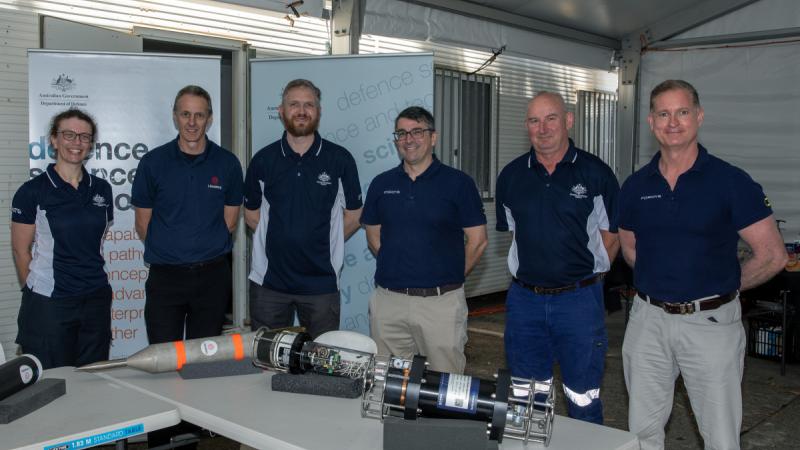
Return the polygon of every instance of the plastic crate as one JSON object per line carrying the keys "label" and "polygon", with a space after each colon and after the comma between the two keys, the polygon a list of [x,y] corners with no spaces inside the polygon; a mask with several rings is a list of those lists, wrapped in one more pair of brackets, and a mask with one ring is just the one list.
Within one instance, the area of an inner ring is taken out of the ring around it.
{"label": "plastic crate", "polygon": [[777,313],[768,313],[750,317],[748,321],[747,352],[749,356],[766,359],[776,360],[780,360],[785,350],[787,357],[787,362],[797,361],[798,357],[796,353],[798,349],[798,337],[791,323],[787,326],[787,333],[784,333],[781,315]]}

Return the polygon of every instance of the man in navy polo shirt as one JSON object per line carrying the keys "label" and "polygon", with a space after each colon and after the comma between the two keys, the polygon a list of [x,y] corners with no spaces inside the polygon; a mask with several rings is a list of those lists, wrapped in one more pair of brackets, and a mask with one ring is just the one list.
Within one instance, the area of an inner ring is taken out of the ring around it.
{"label": "man in navy polo shirt", "polygon": [[496,192],[497,231],[512,231],[513,239],[508,258],[509,268],[513,277],[507,296],[505,347],[508,366],[513,376],[543,381],[551,380],[554,359],[559,362],[570,417],[602,424],[602,403],[599,396],[607,344],[604,316],[602,280],[618,250],[618,239],[608,225],[619,188],[613,171],[597,157],[575,147],[567,133],[574,123],[574,115],[567,111],[563,98],[557,93],[540,92],[529,102],[526,123],[531,145],[530,151],[509,163],[498,177]]}
{"label": "man in navy polo shirt", "polygon": [[179,340],[188,339],[221,334],[232,283],[231,271],[227,256],[232,250],[232,232],[236,225],[243,194],[242,168],[236,156],[207,138],[206,132],[213,119],[210,95],[203,88],[190,85],[180,90],[176,96],[173,108],[173,120],[179,132],[178,138],[147,153],[140,162],[132,188],[132,202],[135,207],[135,221],[136,229],[145,246],[144,260],[151,265],[146,287],[145,322],[150,344]]}
{"label": "man in navy polo shirt", "polygon": [[[666,80],[651,91],[648,123],[661,148],[649,163],[626,180],[621,191],[617,221],[624,258],[633,267],[638,296],[631,310],[623,346],[623,364],[629,397],[629,429],[639,436],[642,449],[664,449],[664,427],[671,413],[675,380],[681,373],[706,449],[738,449],[742,415],[741,384],[745,344],[738,290],[751,288],[768,280],[784,267],[787,256],[767,199],[760,186],[743,171],[711,155],[698,141],[698,130],[705,118],[697,92],[691,84],[681,80]],[[753,257],[741,265],[736,255],[739,237],[753,249]]]}
{"label": "man in navy polo shirt", "polygon": [[467,308],[463,285],[466,276],[477,264],[487,244],[485,213],[475,182],[465,173],[443,165],[432,153],[437,138],[433,116],[421,107],[409,107],[400,113],[395,121],[395,144],[402,159],[399,166],[377,176],[370,185],[362,221],[366,228],[369,247],[377,257],[376,284],[369,306],[371,335],[378,345],[378,354],[390,354],[405,358],[420,354],[425,355],[433,370],[462,374],[465,365],[464,346],[467,340]]}
{"label": "man in navy polo shirt", "polygon": [[344,241],[358,229],[362,206],[360,185],[354,158],[346,149],[322,138],[317,131],[320,117],[320,91],[312,82],[302,79],[289,81],[283,92],[279,113],[285,128],[282,138],[262,149],[252,158],[246,175],[245,216],[248,227],[254,228],[250,293],[251,325],[253,329],[263,326],[274,328],[292,326],[295,310],[301,323],[313,337],[339,328],[340,314],[339,276],[343,264]]}

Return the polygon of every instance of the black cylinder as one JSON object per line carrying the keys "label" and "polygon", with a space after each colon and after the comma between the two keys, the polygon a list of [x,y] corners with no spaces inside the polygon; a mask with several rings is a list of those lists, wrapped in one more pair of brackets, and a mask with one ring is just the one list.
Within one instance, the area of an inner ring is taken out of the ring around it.
{"label": "black cylinder", "polygon": [[[491,422],[496,403],[492,396],[496,390],[496,382],[484,380],[470,376],[437,372],[432,370],[425,370],[419,388],[417,407],[421,411],[419,416],[430,417],[481,420]],[[385,402],[405,407],[413,388],[414,380],[408,378],[409,371],[401,369],[389,368],[385,390]]]}
{"label": "black cylinder", "polygon": [[39,360],[34,355],[26,354],[0,365],[0,401],[36,383],[41,377],[43,369]]}

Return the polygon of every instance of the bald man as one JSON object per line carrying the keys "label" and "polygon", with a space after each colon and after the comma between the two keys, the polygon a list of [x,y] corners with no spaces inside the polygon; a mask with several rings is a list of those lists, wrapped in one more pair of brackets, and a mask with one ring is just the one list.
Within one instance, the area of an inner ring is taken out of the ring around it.
{"label": "bald man", "polygon": [[505,347],[508,366],[513,376],[540,381],[552,380],[554,360],[559,362],[570,417],[599,424],[603,422],[602,405],[599,395],[607,346],[607,337],[604,320],[603,279],[619,248],[616,232],[609,227],[609,217],[614,208],[619,186],[613,171],[597,157],[575,147],[568,134],[575,120],[559,93],[540,92],[529,103],[525,121],[531,144],[530,150],[508,164],[498,177],[496,195],[497,231],[512,231],[513,238],[508,260],[513,279],[507,295]]}

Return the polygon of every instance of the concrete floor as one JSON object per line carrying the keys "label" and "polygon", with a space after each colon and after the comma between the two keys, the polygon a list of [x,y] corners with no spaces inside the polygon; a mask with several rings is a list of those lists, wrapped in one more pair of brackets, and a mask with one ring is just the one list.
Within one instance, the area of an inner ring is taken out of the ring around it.
{"label": "concrete floor", "polygon": [[[743,384],[743,424],[741,436],[741,449],[800,449],[800,440],[795,433],[800,425],[800,364],[787,364],[786,376],[780,376],[780,363],[747,356],[745,360],[745,368]],[[605,426],[627,430],[627,394],[624,383],[621,355],[621,347],[625,329],[624,314],[619,311],[607,316],[606,320],[609,337],[609,349],[606,361],[606,370],[601,392],[604,404]],[[470,318],[470,339],[467,345],[467,373],[481,377],[490,377],[497,367],[504,367],[503,338],[498,336],[504,329],[504,313],[494,313]],[[689,403],[688,397],[679,377],[671,419],[667,426],[665,447],[669,450],[702,449],[703,445]],[[556,413],[566,415],[564,392],[557,388],[558,395]]]}

